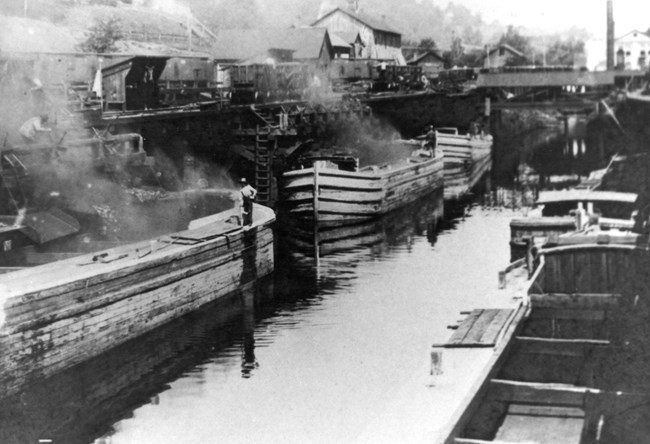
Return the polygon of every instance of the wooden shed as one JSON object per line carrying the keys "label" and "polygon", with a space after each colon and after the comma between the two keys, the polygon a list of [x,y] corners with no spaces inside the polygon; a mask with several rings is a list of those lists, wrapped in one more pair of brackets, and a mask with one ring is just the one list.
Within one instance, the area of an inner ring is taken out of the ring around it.
{"label": "wooden shed", "polygon": [[417,53],[406,63],[410,66],[418,66],[422,68],[422,73],[429,78],[437,77],[440,71],[444,70],[444,61],[443,57],[433,50],[429,50],[419,54]]}
{"label": "wooden shed", "polygon": [[104,102],[107,109],[120,110],[131,110],[155,108],[160,106],[158,81],[169,57],[153,56],[136,56],[102,69],[102,89]]}

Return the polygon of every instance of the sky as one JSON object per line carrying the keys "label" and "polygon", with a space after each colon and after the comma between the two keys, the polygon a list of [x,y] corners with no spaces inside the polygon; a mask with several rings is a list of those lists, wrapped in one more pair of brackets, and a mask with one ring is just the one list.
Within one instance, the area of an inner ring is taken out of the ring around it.
{"label": "sky", "polygon": [[[545,0],[541,1],[519,0],[451,0],[457,4],[461,4],[480,13],[486,22],[497,20],[505,24],[517,24],[546,31],[559,31],[575,26],[579,28],[583,28],[596,35],[605,35],[606,25],[606,0]],[[650,1],[644,0],[613,0],[613,5],[615,25],[615,36],[619,37],[635,29],[646,31],[650,26]],[[446,5],[450,0],[432,0],[435,4]],[[423,3],[428,0],[419,0]]]}

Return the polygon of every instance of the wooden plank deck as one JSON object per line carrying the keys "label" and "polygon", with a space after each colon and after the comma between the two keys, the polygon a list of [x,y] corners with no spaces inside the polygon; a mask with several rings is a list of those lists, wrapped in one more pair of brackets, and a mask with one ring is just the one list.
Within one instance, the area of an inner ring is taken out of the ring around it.
{"label": "wooden plank deck", "polygon": [[534,406],[522,404],[511,404],[508,409],[508,413],[496,435],[494,440],[506,442],[524,442],[566,444],[579,444],[585,419],[585,413],[583,409],[577,407],[555,406]]}
{"label": "wooden plank deck", "polygon": [[492,347],[496,345],[498,337],[509,319],[513,313],[514,309],[475,309],[467,316],[445,345],[446,348],[467,347]]}
{"label": "wooden plank deck", "polygon": [[187,230],[172,234],[169,236],[173,239],[185,240],[198,242],[211,239],[237,230],[241,228],[239,225],[223,221],[224,222],[213,223],[200,228]]}

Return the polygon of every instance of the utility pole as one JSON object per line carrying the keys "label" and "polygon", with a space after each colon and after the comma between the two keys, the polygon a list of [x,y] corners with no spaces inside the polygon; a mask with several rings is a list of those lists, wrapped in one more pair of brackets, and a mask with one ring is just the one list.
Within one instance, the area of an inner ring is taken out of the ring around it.
{"label": "utility pole", "polygon": [[29,0],[24,0],[24,15],[25,19],[27,17],[28,1]]}
{"label": "utility pole", "polygon": [[606,56],[606,66],[607,70],[611,70],[615,68],[614,53],[614,29],[615,25],[613,15],[613,0],[607,0],[607,28],[606,41],[607,39],[606,48],[607,51]]}
{"label": "utility pole", "polygon": [[191,13],[187,13],[187,22],[188,42],[188,50],[192,52],[192,20]]}

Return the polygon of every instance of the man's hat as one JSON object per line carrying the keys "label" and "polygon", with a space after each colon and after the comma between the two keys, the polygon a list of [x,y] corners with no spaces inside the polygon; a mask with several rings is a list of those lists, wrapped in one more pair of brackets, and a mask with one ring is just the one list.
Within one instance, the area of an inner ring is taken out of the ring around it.
{"label": "man's hat", "polygon": [[243,178],[240,179],[240,183],[242,184],[246,184],[247,182],[246,178],[241,177]]}

